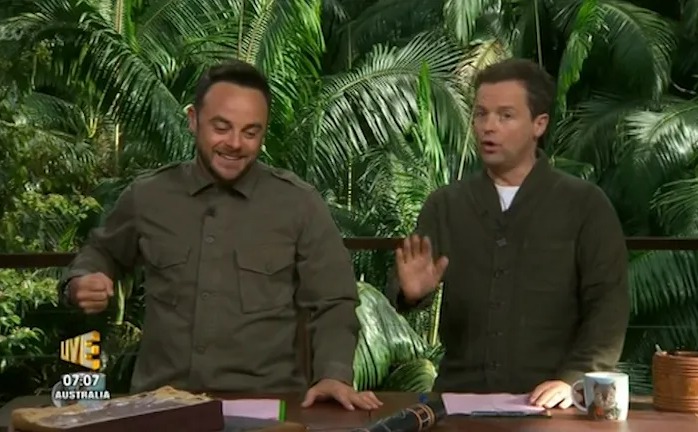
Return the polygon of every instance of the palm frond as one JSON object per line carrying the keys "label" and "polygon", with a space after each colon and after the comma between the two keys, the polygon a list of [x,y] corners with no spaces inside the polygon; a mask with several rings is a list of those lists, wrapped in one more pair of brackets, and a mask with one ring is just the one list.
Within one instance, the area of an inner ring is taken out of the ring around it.
{"label": "palm frond", "polygon": [[658,168],[656,165],[647,168],[648,159],[655,159],[660,168],[665,170],[673,168],[677,163],[686,163],[698,148],[698,99],[692,101],[678,102],[669,100],[660,112],[647,110],[633,113],[627,117],[628,135],[639,144],[634,148],[633,155],[637,162],[642,163],[647,171]]}
{"label": "palm frond", "polygon": [[566,7],[559,13],[563,16],[571,16],[564,21],[572,21],[571,28],[557,74],[557,114],[563,117],[567,109],[567,92],[580,78],[582,67],[589,54],[596,39],[603,36],[603,31],[604,12],[603,8],[599,7],[598,0],[583,0],[581,4],[571,3],[575,7]]}
{"label": "palm frond", "polygon": [[[642,94],[655,99],[659,98],[666,89],[670,81],[672,59],[677,43],[677,38],[669,22],[664,18],[652,11],[623,0],[605,0],[598,5],[603,8],[605,25],[608,30],[608,42],[612,57],[608,73],[621,84],[635,94]],[[641,74],[636,72],[642,70]]]}
{"label": "palm frond", "polygon": [[595,175],[595,168],[592,164],[576,161],[574,160],[556,156],[550,156],[550,164],[556,168],[567,173],[586,180],[594,182],[596,180]]}
{"label": "palm frond", "polygon": [[441,24],[443,0],[436,0],[427,2],[416,0],[378,0],[373,2],[335,28],[328,36],[328,44],[330,59],[330,71],[350,69],[356,62],[361,60],[377,44],[389,44],[393,46],[402,46],[417,34],[432,30]]}
{"label": "palm frond", "polygon": [[209,36],[210,24],[234,19],[238,15],[241,5],[241,0],[204,0],[198,1],[176,0],[157,0],[152,2],[148,2],[146,7],[131,21],[130,10],[123,11],[123,16],[120,20],[124,29],[117,29],[124,37],[126,42],[131,48],[158,77],[164,81],[166,77],[176,73],[179,64],[177,60],[189,41],[203,39]]}
{"label": "palm frond", "polygon": [[623,354],[629,361],[649,363],[658,346],[667,351],[677,350],[698,351],[698,310],[695,306],[695,296],[691,302],[677,303],[669,309],[665,309],[650,316],[639,317],[631,322],[628,339],[630,349]]}
{"label": "palm frond", "polygon": [[141,138],[149,144],[143,151],[159,155],[162,160],[176,160],[187,156],[188,144],[185,119],[181,105],[156,75],[131,49],[124,39],[101,15],[92,5],[82,2],[56,1],[40,3],[41,13],[27,13],[9,18],[6,22],[23,28],[25,37],[19,44],[30,47],[44,41],[51,41],[52,71],[56,80],[66,80],[67,84],[81,89],[85,82],[96,83],[101,92],[101,104],[103,111],[115,117],[129,135]]}
{"label": "palm frond", "polygon": [[359,282],[358,287],[361,304],[357,309],[357,314],[362,325],[354,365],[355,376],[354,385],[358,389],[378,388],[388,376],[392,367],[419,359],[424,358],[428,350],[424,342],[412,329],[402,316],[398,314],[382,293],[369,284]]}
{"label": "palm frond", "polygon": [[372,145],[379,145],[388,141],[393,133],[401,133],[413,123],[417,112],[418,79],[423,63],[429,68],[433,98],[441,109],[443,128],[450,130],[453,136],[465,131],[467,127],[462,112],[466,105],[462,92],[454,78],[454,74],[462,53],[445,38],[437,34],[429,33],[418,36],[406,46],[400,49],[377,46],[364,63],[352,71],[326,78],[315,104],[306,110],[296,131],[293,160],[296,166],[302,166],[307,178],[314,178],[326,183],[333,177],[336,167],[345,165],[352,155],[359,155]]}
{"label": "palm frond", "polygon": [[[661,111],[651,111],[647,110],[637,111],[627,116],[621,134],[626,137],[627,142],[615,173],[618,183],[625,184],[624,193],[626,201],[643,208],[642,213],[648,214],[649,208],[645,203],[654,196],[658,187],[674,179],[680,179],[695,159],[698,149],[698,102],[678,102],[668,100]],[[639,217],[641,212],[635,211]]]}
{"label": "palm frond", "polygon": [[681,5],[681,19],[682,27],[689,37],[698,37],[698,0],[682,0]]}
{"label": "palm frond", "polygon": [[650,204],[650,208],[656,216],[660,226],[665,233],[675,236],[685,234],[690,235],[698,231],[698,179],[694,178],[689,178],[672,181],[664,184],[657,191]]}
{"label": "palm frond", "polygon": [[553,136],[555,153],[571,159],[592,164],[599,174],[616,162],[618,150],[618,126],[624,118],[641,104],[643,100],[629,100],[619,95],[610,93],[597,93],[590,98],[575,106],[571,115],[561,121]]}
{"label": "palm frond", "polygon": [[648,251],[635,254],[630,261],[629,274],[629,279],[631,290],[632,306],[631,310],[634,316],[648,316],[668,310],[678,305],[693,303],[698,296],[698,262],[696,253],[685,251]]}
{"label": "palm frond", "polygon": [[486,10],[492,7],[498,2],[494,0],[446,0],[444,7],[444,14],[446,26],[450,33],[464,46],[470,43],[476,28],[476,24],[478,20]]}

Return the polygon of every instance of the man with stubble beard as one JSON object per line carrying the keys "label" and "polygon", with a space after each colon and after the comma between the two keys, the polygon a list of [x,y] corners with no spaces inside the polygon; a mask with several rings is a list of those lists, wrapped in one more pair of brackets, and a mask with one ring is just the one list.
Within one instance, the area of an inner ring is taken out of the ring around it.
{"label": "man with stubble beard", "polygon": [[[65,302],[92,314],[103,312],[113,294],[113,282],[141,263],[145,271],[146,312],[140,350],[132,379],[132,392],[143,392],[167,385],[191,391],[246,392],[289,392],[307,390],[303,406],[310,406],[317,400],[334,399],[349,409],[373,409],[382,405],[373,393],[353,390],[353,359],[360,325],[354,309],[358,306],[358,295],[350,257],[320,193],[292,173],[264,165],[257,160],[265,136],[271,99],[268,81],[256,68],[243,62],[235,61],[210,69],[198,83],[194,103],[188,113],[190,129],[195,136],[197,156],[193,161],[173,164],[139,178],[125,189],[103,226],[95,230],[68,269],[60,289]],[[312,377],[304,377],[294,347],[298,308],[309,310],[312,351]]]}
{"label": "man with stubble beard", "polygon": [[476,99],[473,126],[477,136],[483,172],[436,190],[428,197],[418,218],[416,230],[396,251],[396,277],[387,294],[399,310],[428,305],[438,284],[444,283],[440,329],[445,351],[434,390],[454,392],[530,394],[531,405],[568,408],[571,403],[570,385],[587,372],[613,370],[621,353],[629,317],[629,298],[626,245],[621,225],[609,200],[596,185],[553,169],[537,144],[546,131],[555,94],[554,82],[546,72],[528,60],[510,59],[484,69],[476,79]]}

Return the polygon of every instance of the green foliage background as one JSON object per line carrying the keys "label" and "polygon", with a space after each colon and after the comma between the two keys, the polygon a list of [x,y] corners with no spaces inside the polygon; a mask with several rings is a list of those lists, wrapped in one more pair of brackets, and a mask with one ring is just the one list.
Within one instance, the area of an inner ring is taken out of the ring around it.
{"label": "green foliage background", "polygon": [[[256,64],[268,74],[273,86],[272,118],[263,157],[266,162],[295,171],[322,191],[344,236],[401,236],[410,232],[423,201],[432,190],[479,169],[471,128],[472,78],[477,71],[502,58],[516,56],[534,59],[557,78],[558,90],[554,121],[544,144],[556,167],[598,183],[613,201],[628,236],[696,236],[698,224],[698,158],[698,0],[642,0],[142,0],[4,0],[0,14],[0,252],[74,251],[109,209],[121,189],[137,174],[193,155],[184,115],[200,72],[213,63],[235,56]],[[0,394],[5,398],[47,389],[67,367],[57,360],[58,340],[96,327],[106,335],[107,369],[113,392],[126,390],[142,321],[142,292],[136,276],[120,285],[119,297],[107,315],[92,318],[72,314],[55,304],[54,284],[60,268],[31,271],[0,270]],[[355,363],[357,388],[427,391],[432,385],[441,351],[438,339],[438,308],[401,318],[381,295],[393,258],[388,252],[357,252],[354,257],[362,303],[359,312],[363,326]],[[651,387],[647,366],[655,346],[698,349],[698,258],[690,252],[641,251],[631,254],[632,320],[621,365],[632,374],[634,392],[648,392]]]}

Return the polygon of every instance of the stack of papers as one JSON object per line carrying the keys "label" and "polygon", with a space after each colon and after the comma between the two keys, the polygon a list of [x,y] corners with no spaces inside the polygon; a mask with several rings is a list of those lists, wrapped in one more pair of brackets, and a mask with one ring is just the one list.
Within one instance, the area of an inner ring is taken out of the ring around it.
{"label": "stack of papers", "polygon": [[285,421],[285,402],[281,400],[271,399],[240,399],[238,400],[222,400],[223,412],[224,417],[243,417],[270,420],[276,420]]}
{"label": "stack of papers", "polygon": [[533,406],[529,403],[529,395],[525,394],[518,395],[501,393],[502,394],[469,394],[443,393],[442,397],[447,415],[459,414],[472,415],[491,413],[503,413],[525,415],[540,414],[546,412],[545,408]]}

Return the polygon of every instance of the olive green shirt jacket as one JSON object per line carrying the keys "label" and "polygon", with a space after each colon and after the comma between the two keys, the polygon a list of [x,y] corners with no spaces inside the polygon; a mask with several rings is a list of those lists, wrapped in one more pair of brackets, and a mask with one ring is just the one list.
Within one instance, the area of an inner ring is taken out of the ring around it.
{"label": "olive green shirt jacket", "polygon": [[[132,381],[132,392],[146,391],[166,384],[193,391],[262,392],[299,391],[323,378],[332,378],[351,384],[353,380],[353,360],[360,326],[355,310],[359,303],[355,278],[349,253],[323,199],[317,191],[290,172],[271,168],[258,162],[232,187],[221,187],[194,161],[166,167],[153,174],[139,178],[125,189],[103,226],[93,231],[89,240],[68,268],[64,280],[94,272],[102,272],[115,280],[141,263],[144,269],[146,302],[141,344]],[[311,336],[312,377],[305,377],[296,347],[297,309],[307,310],[310,316],[308,332]]]}
{"label": "olive green shirt jacket", "polygon": [[[489,176],[483,173],[438,189],[428,197],[419,216],[416,232],[432,239],[435,257],[445,255],[451,260],[444,276],[440,331],[445,350],[435,387],[437,391],[527,393],[546,380],[562,380],[571,384],[586,372],[613,370],[622,352],[629,316],[628,258],[623,230],[613,207],[602,191],[596,185],[553,169],[544,154],[540,153],[537,163],[520,188],[508,210],[502,211],[497,191]],[[409,309],[395,281],[388,289],[387,294],[400,311]],[[433,296],[427,296],[417,307],[428,304]]]}

